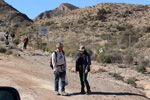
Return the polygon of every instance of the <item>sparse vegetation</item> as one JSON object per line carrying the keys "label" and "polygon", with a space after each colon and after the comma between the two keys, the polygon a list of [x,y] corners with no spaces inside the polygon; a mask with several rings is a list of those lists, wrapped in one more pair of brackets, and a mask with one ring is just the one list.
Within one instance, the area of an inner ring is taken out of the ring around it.
{"label": "sparse vegetation", "polygon": [[123,82],[123,77],[121,76],[117,73],[110,73],[111,76],[118,80],[122,80]]}
{"label": "sparse vegetation", "polygon": [[5,40],[5,44],[8,45],[9,45],[9,41],[7,40]]}
{"label": "sparse vegetation", "polygon": [[13,52],[12,51],[8,49],[9,50],[6,50],[5,54],[7,55],[11,55]]}
{"label": "sparse vegetation", "polygon": [[6,51],[6,49],[4,47],[0,46],[0,53],[5,53]]}
{"label": "sparse vegetation", "polygon": [[20,42],[20,40],[18,39],[16,39],[12,42],[16,45],[18,45]]}
{"label": "sparse vegetation", "polygon": [[136,83],[135,83],[137,79],[134,77],[130,77],[124,80],[124,82],[128,84],[130,84],[135,87],[136,87]]}
{"label": "sparse vegetation", "polygon": [[5,41],[4,37],[0,37],[0,41]]}
{"label": "sparse vegetation", "polygon": [[142,73],[146,72],[146,67],[143,65],[137,65],[136,68],[137,71]]}

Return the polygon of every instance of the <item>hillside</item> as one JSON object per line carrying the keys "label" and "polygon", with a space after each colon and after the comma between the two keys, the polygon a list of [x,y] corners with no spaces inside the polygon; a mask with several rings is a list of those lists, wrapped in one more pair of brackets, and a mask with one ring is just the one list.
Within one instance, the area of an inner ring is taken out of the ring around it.
{"label": "hillside", "polygon": [[[35,22],[34,25],[50,26],[50,41],[62,41],[65,43],[72,43],[76,45],[82,44],[87,45],[91,48],[95,48],[95,50],[105,46],[105,44],[108,44],[110,49],[114,48],[118,48],[117,45],[121,49],[125,50],[129,47],[133,47],[132,48],[137,50],[146,48],[150,47],[148,40],[149,41],[150,41],[148,37],[150,37],[149,32],[150,34],[150,6],[148,5],[139,5],[127,4],[110,3],[106,3],[102,4],[98,4],[94,6],[82,8],[74,10],[62,16],[57,16],[52,18],[48,18]],[[119,45],[116,44],[119,43]]]}
{"label": "hillside", "polygon": [[0,26],[13,26],[18,25],[16,26],[22,25],[20,26],[25,25],[31,25],[32,24],[32,20],[31,20],[24,14],[23,14],[14,8],[10,5],[5,2],[4,0],[0,0]]}
{"label": "hillside", "polygon": [[64,3],[62,4],[57,8],[53,10],[47,11],[40,14],[32,21],[34,21],[43,20],[41,19],[49,18],[62,15],[66,14],[73,10],[77,9],[79,8],[67,3]]}
{"label": "hillside", "polygon": [[[16,69],[20,68],[18,72],[19,73],[23,72],[24,76],[20,76],[19,81],[15,81],[14,83],[7,85],[26,84],[19,90],[23,93],[23,98],[26,98],[26,91],[23,91],[24,87],[27,88],[27,93],[30,92],[27,99],[31,97],[31,100],[37,99],[37,95],[41,94],[40,89],[45,95],[39,98],[41,99],[48,99],[52,97],[46,94],[49,91],[53,93],[53,83],[50,87],[48,82],[51,81],[53,73],[49,71],[48,59],[50,54],[48,54],[56,49],[55,44],[61,41],[64,43],[64,50],[67,57],[67,66],[70,79],[70,84],[71,84],[67,90],[72,94],[73,99],[77,99],[81,97],[90,99],[95,100],[102,98],[102,100],[112,100],[110,99],[119,100],[117,99],[124,100],[141,100],[145,100],[149,99],[150,95],[150,84],[149,86],[150,78],[150,43],[150,5],[135,5],[129,4],[107,3],[102,4],[98,4],[94,6],[77,9],[68,12],[62,15],[54,16],[50,18],[45,18],[34,22],[31,26],[23,27],[11,27],[7,30],[10,32],[15,31],[18,39],[22,40],[26,36],[25,32],[26,33],[30,32],[30,39],[29,46],[28,50],[32,48],[33,52],[24,51],[20,53],[21,57],[19,65],[14,64],[15,61],[19,59],[19,58],[12,57],[11,59],[3,54],[0,59],[2,66],[7,66],[1,68],[2,72],[4,70],[11,72],[7,75],[17,80],[12,74],[18,75],[11,71],[11,66],[8,65],[14,65],[13,68]],[[91,70],[89,77],[90,84],[92,84],[92,90],[93,94],[89,96],[77,95],[79,90],[75,87],[79,87],[79,81],[73,80],[78,78],[74,71],[75,61],[78,51],[79,45],[85,45],[87,49],[91,56],[92,61]],[[50,26],[50,31],[49,36],[37,36],[39,26]],[[49,53],[46,55],[35,53],[34,49],[40,49]],[[29,79],[25,72],[32,75],[34,80]],[[5,62],[8,59],[13,60],[5,64]],[[22,77],[27,80],[25,84],[22,79],[21,81]],[[44,76],[45,82],[42,81]],[[12,55],[15,55],[13,50]],[[39,86],[38,82],[42,83]],[[23,64],[26,62],[27,66]],[[35,66],[30,67],[31,64]],[[59,97],[62,99],[66,99],[65,97],[63,98]],[[21,42],[18,47],[21,46]],[[8,51],[4,53],[8,54]],[[44,87],[47,90],[43,90]],[[51,77],[49,77],[49,72],[50,74]],[[33,83],[31,86],[30,82]],[[52,96],[56,98],[53,94]],[[35,94],[31,93],[35,92]]]}
{"label": "hillside", "polygon": [[[101,77],[95,77],[94,75],[96,74],[89,73],[88,79],[91,86],[92,93],[89,95],[83,95],[79,93],[80,91],[80,82],[78,74],[72,72],[68,70],[67,69],[67,74],[69,83],[70,84],[66,86],[66,93],[67,91],[70,95],[69,97],[63,96],[59,96],[55,95],[54,90],[54,76],[53,72],[49,66],[49,53],[44,53],[40,51],[29,51],[27,50],[22,52],[20,51],[17,52],[19,56],[14,55],[16,54],[10,55],[5,55],[0,53],[0,71],[1,81],[0,85],[3,86],[12,86],[18,90],[20,94],[21,98],[21,100],[69,100],[99,100],[149,100],[149,99],[146,95],[143,90],[138,89],[124,83],[116,80],[111,77],[102,77],[105,74],[99,73]],[[65,59],[67,60],[68,67],[73,67],[72,65],[76,62],[71,62],[70,58]]]}
{"label": "hillside", "polygon": [[150,18],[150,6],[146,5],[146,6],[141,5],[123,4],[112,4],[107,3],[103,4],[99,4],[95,6],[78,9],[72,11],[63,16],[58,16],[48,19],[48,18],[35,22],[35,24],[46,25],[50,26],[51,30],[56,31],[58,28],[65,32],[64,34],[70,33],[71,34],[79,33],[83,33],[83,37],[87,33],[90,37],[92,32],[94,32],[97,35],[106,34],[110,34],[119,35],[125,33],[126,31],[133,30],[135,33],[136,31],[139,32],[135,34],[143,34],[149,32]]}
{"label": "hillside", "polygon": [[[46,51],[53,51],[53,43],[60,41],[67,45],[65,50],[68,50],[67,54],[73,57],[76,55],[76,51],[79,45],[85,45],[91,52],[92,59],[99,61],[104,60],[104,62],[114,62],[124,63],[128,59],[131,57],[130,63],[135,63],[138,61],[139,64],[143,64],[150,67],[149,58],[150,58],[149,51],[150,23],[150,5],[135,5],[131,4],[111,3],[104,3],[102,4],[98,4],[94,6],[77,9],[70,11],[63,15],[49,18],[45,18],[35,22],[30,27],[22,28],[18,27],[17,29],[12,27],[7,31],[15,31],[21,36],[25,35],[22,33],[26,32],[26,33],[30,31],[32,36],[31,41],[34,42],[30,44],[37,48],[36,42],[37,38],[35,34],[38,33],[39,26],[50,26],[50,33],[48,38],[43,36],[39,36],[38,44],[40,48]],[[105,52],[104,57],[108,58],[107,60],[102,58],[99,52],[99,48],[103,48]],[[117,60],[121,58],[121,60]],[[116,59],[114,60],[112,61],[112,59]],[[117,52],[117,57],[116,55]]]}

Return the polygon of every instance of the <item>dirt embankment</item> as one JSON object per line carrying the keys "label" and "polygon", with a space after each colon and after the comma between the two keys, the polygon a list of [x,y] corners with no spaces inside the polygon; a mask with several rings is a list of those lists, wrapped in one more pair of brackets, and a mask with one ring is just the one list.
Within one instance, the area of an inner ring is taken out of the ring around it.
{"label": "dirt embankment", "polygon": [[[69,84],[66,88],[66,92],[70,93],[70,97],[56,96],[54,93],[54,78],[53,71],[50,69],[49,64],[49,54],[43,54],[45,55],[40,54],[36,55],[35,52],[27,52],[25,51],[19,55],[22,55],[19,57],[12,56],[12,55],[8,56],[1,54],[0,55],[0,81],[1,81],[0,85],[3,86],[12,86],[16,88],[19,92],[21,97],[21,100],[69,100],[119,100],[150,100],[145,96],[144,92],[131,86],[126,84],[126,83],[121,82],[117,82],[109,80],[109,78],[100,78],[93,76],[90,72],[88,79],[91,86],[92,91],[91,95],[83,95],[79,94],[80,90],[80,83],[78,75],[68,70],[67,69],[67,74],[69,82]],[[74,66],[74,63],[69,59],[67,59],[68,66]]]}

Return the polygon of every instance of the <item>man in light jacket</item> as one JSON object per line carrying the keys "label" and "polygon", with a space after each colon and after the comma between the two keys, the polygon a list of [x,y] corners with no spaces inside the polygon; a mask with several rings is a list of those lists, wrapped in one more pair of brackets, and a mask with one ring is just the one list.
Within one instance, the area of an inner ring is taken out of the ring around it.
{"label": "man in light jacket", "polygon": [[56,48],[57,46],[57,50],[54,50],[56,51],[52,53],[52,64],[54,68],[55,83],[55,93],[56,95],[60,95],[59,90],[59,78],[61,78],[61,94],[62,96],[66,96],[69,94],[65,92],[65,81],[66,69],[66,65],[65,54],[63,50],[63,45],[60,41],[58,44],[57,42]]}

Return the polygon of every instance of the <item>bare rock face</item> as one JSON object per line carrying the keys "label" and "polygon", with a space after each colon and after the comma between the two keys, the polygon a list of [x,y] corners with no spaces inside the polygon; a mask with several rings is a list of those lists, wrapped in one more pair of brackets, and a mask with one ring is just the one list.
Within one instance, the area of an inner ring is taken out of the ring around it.
{"label": "bare rock face", "polygon": [[52,17],[61,15],[66,14],[71,11],[79,8],[67,3],[64,3],[62,4],[57,8],[56,9],[44,12],[38,15],[33,21],[36,21],[47,18],[51,18]]}
{"label": "bare rock face", "polygon": [[28,25],[32,24],[32,20],[29,19],[26,15],[21,13],[10,5],[5,2],[4,0],[0,0],[0,26],[12,26],[19,25],[17,26],[24,25]]}

